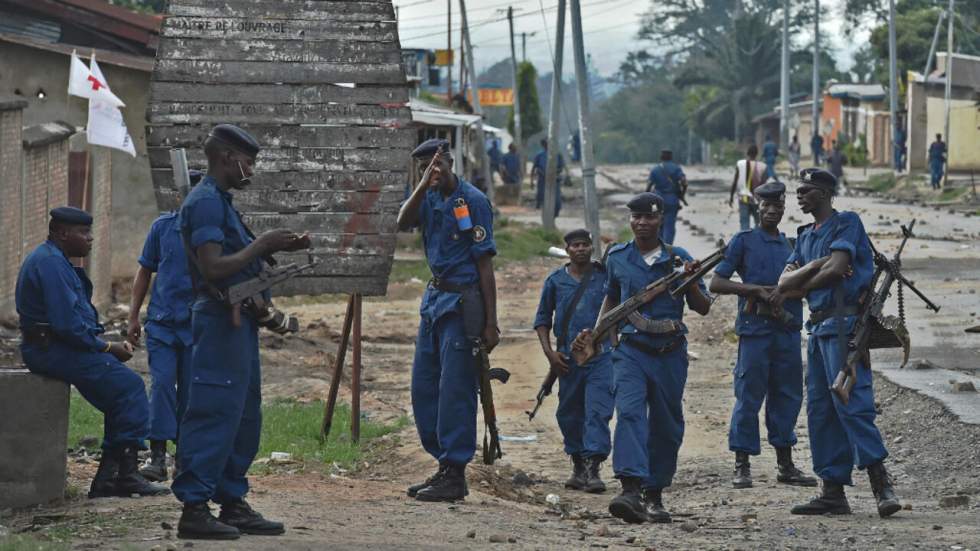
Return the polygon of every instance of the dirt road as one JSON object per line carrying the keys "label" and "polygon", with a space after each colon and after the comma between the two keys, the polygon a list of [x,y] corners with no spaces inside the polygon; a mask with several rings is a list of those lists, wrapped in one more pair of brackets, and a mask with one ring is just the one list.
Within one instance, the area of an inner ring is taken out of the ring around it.
{"label": "dirt road", "polygon": [[[504,441],[505,458],[491,468],[475,464],[469,469],[470,497],[462,504],[422,504],[404,496],[404,487],[429,475],[435,464],[419,447],[412,427],[378,441],[355,473],[328,474],[317,468],[254,477],[253,505],[268,516],[285,520],[289,533],[278,539],[250,537],[231,543],[194,542],[193,549],[479,549],[497,547],[520,549],[830,549],[980,549],[980,481],[980,428],[960,422],[937,402],[876,376],[876,396],[881,412],[878,422],[892,455],[889,461],[905,510],[888,520],[878,519],[866,475],[855,472],[856,486],[848,492],[855,515],[830,518],[792,517],[788,508],[812,495],[813,490],[776,485],[774,451],[763,445],[763,455],[753,460],[754,489],[733,490],[730,483],[732,455],[727,449],[728,420],[733,403],[731,371],[737,343],[732,332],[734,300],[720,297],[707,318],[689,316],[691,361],[684,405],[687,427],[674,486],[664,495],[675,522],[669,525],[628,526],[607,515],[607,502],[618,490],[608,463],[602,472],[611,489],[602,497],[567,491],[561,486],[569,470],[554,415],[556,397],[549,397],[533,423],[524,414],[548,368],[530,327],[542,278],[561,261],[543,258],[505,268],[498,276],[503,341],[491,360],[513,373],[509,384],[494,389],[502,434],[513,437],[534,437],[530,442]],[[172,498],[77,500],[52,511],[26,512],[0,522],[16,529],[45,523],[45,513],[72,532],[74,549],[184,548],[186,542],[173,539],[178,509]],[[421,284],[393,284],[388,297],[364,302],[366,414],[384,418],[410,413],[408,385]],[[265,395],[320,397],[327,384],[324,362],[331,359],[344,303],[299,304],[292,305],[311,328],[304,339],[264,340]],[[725,231],[717,220],[717,189],[695,196],[684,218],[717,222],[681,226],[678,242],[698,254],[710,248],[716,235]],[[804,414],[798,424],[797,463],[809,472],[810,453]],[[92,465],[71,465],[82,486],[92,474]],[[967,505],[944,509],[939,500],[962,500],[964,495]],[[868,199],[866,217],[877,215],[875,200]],[[558,507],[545,502],[549,493],[560,496]],[[603,219],[614,220],[618,211],[611,207]],[[574,218],[575,200],[571,200],[569,216]]]}

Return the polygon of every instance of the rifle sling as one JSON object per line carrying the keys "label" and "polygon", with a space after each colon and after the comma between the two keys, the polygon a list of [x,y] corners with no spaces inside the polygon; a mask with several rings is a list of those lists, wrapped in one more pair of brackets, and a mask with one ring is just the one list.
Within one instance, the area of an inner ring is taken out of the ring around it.
{"label": "rifle sling", "polygon": [[558,328],[560,331],[557,336],[558,343],[558,348],[563,347],[568,341],[568,332],[571,319],[577,306],[587,289],[592,277],[593,269],[591,262],[589,268],[583,275],[559,323]]}

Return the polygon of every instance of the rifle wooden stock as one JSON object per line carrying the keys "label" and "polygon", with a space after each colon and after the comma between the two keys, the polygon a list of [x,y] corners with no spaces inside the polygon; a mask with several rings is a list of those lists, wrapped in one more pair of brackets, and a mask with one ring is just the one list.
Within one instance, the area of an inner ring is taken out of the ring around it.
{"label": "rifle wooden stock", "polygon": [[503,455],[500,443],[491,383],[489,357],[486,347],[482,342],[478,342],[479,379],[479,392],[486,428],[482,446],[483,464],[492,465],[496,459],[500,459]]}

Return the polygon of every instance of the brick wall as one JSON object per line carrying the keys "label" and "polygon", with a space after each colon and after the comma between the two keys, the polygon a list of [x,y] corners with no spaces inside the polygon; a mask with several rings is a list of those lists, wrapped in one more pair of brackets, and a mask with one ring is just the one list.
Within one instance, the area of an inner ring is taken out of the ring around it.
{"label": "brick wall", "polygon": [[[94,240],[93,247],[87,262],[87,272],[93,284],[93,302],[100,310],[104,310],[111,303],[111,287],[112,279],[111,256],[112,251],[111,238],[112,187],[111,174],[111,151],[105,147],[91,146],[91,185],[90,212],[94,219],[92,231]],[[65,157],[67,162],[67,151]]]}
{"label": "brick wall", "polygon": [[64,123],[46,123],[46,124],[25,128],[23,132],[24,163],[22,191],[22,236],[21,240],[23,255],[27,254],[46,239],[48,231],[49,212],[52,208],[68,205],[68,139],[74,132],[74,128]]}
{"label": "brick wall", "polygon": [[0,195],[3,199],[0,203],[0,315],[13,310],[14,289],[21,258],[20,235],[21,215],[22,137],[22,113],[28,102],[21,99],[0,98]]}

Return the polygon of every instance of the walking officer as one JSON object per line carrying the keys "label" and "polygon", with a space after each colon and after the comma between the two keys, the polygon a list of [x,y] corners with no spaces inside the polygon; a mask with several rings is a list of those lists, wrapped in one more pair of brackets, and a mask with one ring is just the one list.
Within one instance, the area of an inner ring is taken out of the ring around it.
{"label": "walking officer", "polygon": [[89,256],[93,240],[91,229],[93,219],[87,212],[71,207],[51,209],[48,238],[27,256],[20,270],[16,284],[15,299],[22,334],[21,353],[29,371],[74,385],[82,396],[105,416],[101,458],[88,495],[91,498],[139,495],[157,495],[169,493],[168,488],[147,482],[138,471],[138,451],[144,448],[148,430],[149,407],[144,384],[140,376],[122,364],[132,358],[132,348],[126,343],[109,343],[101,338],[105,328],[99,323],[97,310],[91,302],[93,287],[84,270],[73,266],[68,258]]}
{"label": "walking officer", "polygon": [[[152,280],[152,291],[145,324],[149,368],[152,379],[150,395],[150,459],[140,472],[147,478],[156,481],[168,480],[166,460],[167,441],[177,442],[178,423],[186,408],[192,348],[191,309],[194,293],[176,211],[161,215],[152,225],[139,258],[139,267],[133,283],[127,334],[127,338],[134,347],[138,344],[142,333],[139,314]],[[204,175],[198,171],[191,171],[191,184],[196,184]]]}
{"label": "walking officer", "polygon": [[[802,368],[801,351],[802,303],[800,299],[786,300],[778,307],[772,305],[779,302],[775,289],[792,249],[778,227],[784,213],[785,185],[779,182],[771,182],[758,187],[755,193],[760,200],[761,226],[736,234],[729,243],[723,261],[717,266],[710,287],[711,293],[738,294],[738,312],[736,322],[736,333],[739,337],[738,357],[734,375],[735,406],[732,415],[729,434],[729,449],[736,454],[733,487],[748,488],[752,486],[749,455],[760,455],[759,410],[765,400],[765,418],[769,442],[777,451],[777,482],[802,486],[816,486],[816,480],[803,474],[792,462],[792,448],[797,442],[795,426],[802,403]],[[742,282],[733,282],[730,278],[737,272]]]}
{"label": "walking officer", "polygon": [[652,169],[648,179],[647,192],[653,191],[662,198],[663,204],[661,239],[667,243],[673,243],[676,235],[676,224],[677,216],[681,208],[681,201],[687,189],[687,179],[680,165],[674,162],[672,158],[672,151],[664,148],[661,152],[661,162]]}
{"label": "walking officer", "polygon": [[[663,506],[662,490],[671,485],[684,432],[682,401],[688,366],[686,339],[687,329],[683,322],[684,303],[703,316],[709,312],[711,301],[703,284],[700,280],[697,285],[691,285],[683,298],[674,300],[669,293],[662,293],[639,309],[622,328],[611,357],[613,370],[617,419],[613,448],[613,469],[622,486],[622,494],[611,501],[608,509],[612,515],[631,523],[652,522],[670,522],[670,516]],[[635,238],[630,242],[613,246],[608,253],[607,264],[606,295],[599,316],[641,291],[645,286],[673,272],[676,262],[685,262],[685,270],[696,270],[696,262],[685,250],[662,241],[659,235],[665,205],[660,196],[646,191],[634,197],[627,205],[630,211],[630,226]]]}
{"label": "walking officer", "polygon": [[[558,406],[556,416],[564,441],[564,450],[571,458],[574,472],[565,484],[566,488],[595,493],[605,492],[606,487],[600,476],[601,466],[611,451],[609,424],[613,411],[612,373],[608,350],[602,351],[584,365],[577,365],[571,356],[571,342],[582,330],[594,327],[604,298],[605,269],[602,264],[591,260],[593,249],[592,237],[587,230],[579,229],[567,233],[564,238],[570,262],[552,272],[545,281],[534,323],[542,348],[553,372],[559,376]],[[552,331],[557,341],[557,350],[552,347],[551,336]]]}
{"label": "walking officer", "polygon": [[[237,539],[241,533],[260,535],[278,535],[285,532],[282,523],[266,520],[243,499],[249,488],[247,472],[258,450],[261,427],[261,385],[257,320],[267,314],[252,302],[231,307],[220,297],[229,286],[254,278],[262,271],[262,259],[276,252],[301,250],[310,247],[309,237],[281,229],[271,230],[255,239],[232,204],[231,189],[244,189],[250,182],[259,146],[253,137],[238,127],[224,124],[214,126],[203,145],[208,161],[207,175],[190,192],[181,206],[179,220],[195,292],[191,321],[194,340],[187,411],[181,421],[177,450],[179,469],[171,487],[184,507],[178,526],[178,537],[193,539]],[[222,505],[218,519],[210,514],[208,500]]]}
{"label": "walking officer", "polygon": [[401,208],[396,222],[401,231],[420,226],[428,264],[433,276],[426,289],[420,307],[421,318],[416,344],[411,383],[412,404],[416,425],[423,448],[440,463],[437,472],[425,481],[408,488],[408,495],[422,501],[459,501],[468,493],[464,470],[475,454],[478,376],[477,347],[482,344],[490,352],[499,341],[496,306],[496,288],[492,260],[496,253],[493,235],[491,204],[483,193],[453,173],[453,163],[446,140],[432,139],[423,143],[411,153],[419,168],[420,182]]}
{"label": "walking officer", "polygon": [[860,361],[856,367],[857,381],[846,404],[830,388],[846,360],[848,335],[854,330],[860,297],[870,287],[874,267],[870,241],[859,216],[853,212],[834,210],[832,201],[837,183],[832,174],[822,169],[811,168],[802,171],[797,200],[803,212],[813,216],[815,222],[802,227],[785,273],[780,279],[777,291],[781,297],[806,296],[811,314],[806,326],[810,336],[808,341],[807,412],[814,471],[823,483],[821,495],[792,509],[793,514],[847,514],[851,511],[843,487],[852,484],[852,470],[855,465],[868,472],[879,515],[886,518],[901,509],[883,462],[888,455],[875,422],[876,414],[871,369]]}

